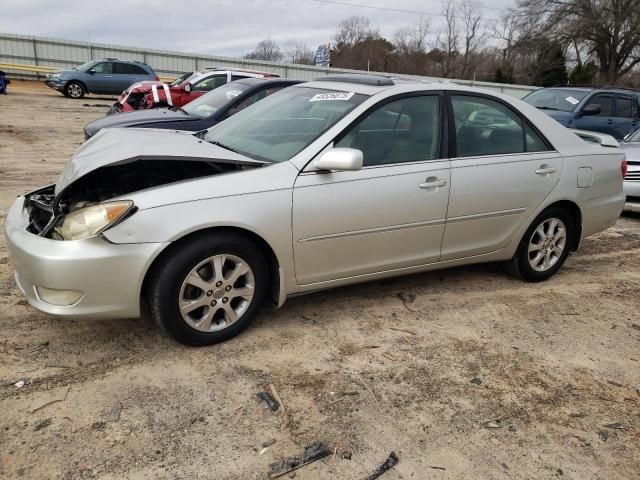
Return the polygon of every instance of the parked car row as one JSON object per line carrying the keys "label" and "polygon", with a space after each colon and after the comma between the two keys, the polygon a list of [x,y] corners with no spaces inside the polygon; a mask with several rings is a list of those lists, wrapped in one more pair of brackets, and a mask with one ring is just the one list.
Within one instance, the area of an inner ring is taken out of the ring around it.
{"label": "parked car row", "polygon": [[482,262],[504,262],[512,273],[528,281],[542,281],[554,275],[585,237],[614,225],[626,200],[621,187],[627,168],[624,153],[610,135],[588,132],[575,135],[538,109],[519,99],[449,83],[419,83],[366,75],[334,75],[303,83],[273,78],[246,78],[226,83],[175,111],[165,109],[117,114],[88,125],[85,133],[89,138],[66,165],[56,183],[17,198],[5,218],[5,236],[17,283],[31,305],[54,316],[89,318],[127,318],[140,316],[141,304],[146,304],[153,319],[178,341],[196,345],[215,343],[236,335],[255,318],[266,301],[281,306],[289,296],[408,273]]}

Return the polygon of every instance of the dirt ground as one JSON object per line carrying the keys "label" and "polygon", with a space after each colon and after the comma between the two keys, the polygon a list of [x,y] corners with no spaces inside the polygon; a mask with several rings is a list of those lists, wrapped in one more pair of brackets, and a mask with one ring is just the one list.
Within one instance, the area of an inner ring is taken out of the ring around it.
{"label": "dirt ground", "polygon": [[[383,479],[640,479],[640,216],[625,216],[610,230],[586,240],[556,277],[542,284],[525,284],[492,265],[452,269],[340,289],[290,300],[280,311],[267,312],[239,338],[208,348],[186,348],[167,338],[144,320],[88,322],[54,320],[27,305],[15,284],[4,241],[0,239],[0,478],[206,479],[265,479],[271,462],[299,453],[312,442],[324,441],[335,454],[296,471],[297,479],[364,479],[394,451],[401,461]],[[13,82],[8,96],[0,96],[0,215],[3,221],[13,197],[52,182],[81,141],[83,124],[104,114],[112,99],[89,97],[74,101],[35,83]],[[285,407],[274,414],[255,395],[273,383]]]}

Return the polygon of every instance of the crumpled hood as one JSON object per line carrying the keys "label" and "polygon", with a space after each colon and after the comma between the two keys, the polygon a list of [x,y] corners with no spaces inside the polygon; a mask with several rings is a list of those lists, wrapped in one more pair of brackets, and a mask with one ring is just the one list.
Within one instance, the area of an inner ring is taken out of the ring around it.
{"label": "crumpled hood", "polygon": [[194,137],[192,132],[182,132],[170,130],[132,129],[116,129],[103,129],[78,149],[72,158],[65,166],[56,183],[55,190],[56,198],[76,180],[97,169],[105,166],[131,162],[139,160],[162,160],[213,161],[246,165],[262,165],[267,162],[252,159]]}
{"label": "crumpled hood", "polygon": [[142,124],[150,124],[168,121],[175,122],[197,120],[200,118],[192,116],[180,111],[175,111],[167,109],[151,109],[149,110],[142,110],[114,115],[109,115],[89,123],[85,127],[85,131],[89,136],[93,136],[100,130],[105,128],[120,127],[130,127]]}

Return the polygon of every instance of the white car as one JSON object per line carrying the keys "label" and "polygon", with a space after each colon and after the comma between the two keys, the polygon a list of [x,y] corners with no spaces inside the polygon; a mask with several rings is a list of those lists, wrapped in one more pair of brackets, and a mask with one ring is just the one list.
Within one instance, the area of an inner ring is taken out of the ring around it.
{"label": "white car", "polygon": [[5,220],[7,244],[17,283],[31,305],[49,314],[81,318],[137,317],[144,301],[156,322],[182,343],[207,344],[230,338],[247,326],[267,300],[281,307],[289,296],[392,276],[479,262],[506,262],[514,273],[531,282],[550,278],[585,237],[614,225],[626,201],[622,189],[625,154],[603,135],[586,134],[604,145],[586,142],[531,105],[511,97],[447,83],[408,83],[375,76],[331,76],[283,89],[208,130],[194,134],[144,129],[104,129],[85,143],[66,166],[56,184],[16,199]]}
{"label": "white car", "polygon": [[628,170],[624,179],[624,191],[626,199],[624,210],[640,213],[640,130],[638,130],[627,136],[621,146],[625,150],[628,167]]}

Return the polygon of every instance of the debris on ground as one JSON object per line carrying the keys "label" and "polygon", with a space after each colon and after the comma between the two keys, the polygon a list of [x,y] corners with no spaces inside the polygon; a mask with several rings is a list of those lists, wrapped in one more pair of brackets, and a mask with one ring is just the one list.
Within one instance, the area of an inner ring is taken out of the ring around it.
{"label": "debris on ground", "polygon": [[613,423],[604,425],[605,428],[613,429],[618,430],[623,430],[626,428],[622,423],[616,422],[617,423]]}
{"label": "debris on ground", "polygon": [[265,401],[271,410],[275,412],[279,409],[280,405],[274,398],[272,394],[266,391],[261,391],[263,392],[259,392],[256,396],[260,399]]}
{"label": "debris on ground", "polygon": [[604,442],[606,442],[608,438],[609,434],[608,432],[600,430],[598,433],[599,438]]}
{"label": "debris on ground", "polygon": [[332,451],[328,446],[321,442],[316,442],[306,447],[304,451],[301,455],[289,457],[277,462],[270,464],[269,478],[272,479],[280,477],[284,475],[330,455]]}
{"label": "debris on ground", "polygon": [[274,385],[275,384],[269,384],[269,386],[272,396],[281,407],[283,409],[282,410],[283,415],[285,411],[285,407],[284,404],[277,391]]}
{"label": "debris on ground", "polygon": [[483,428],[488,428],[493,429],[502,428],[503,426],[500,420],[489,420],[491,421],[486,421],[482,423]]}
{"label": "debris on ground", "polygon": [[122,409],[122,405],[123,404],[119,403],[115,405],[110,409],[106,419],[107,422],[115,422],[119,421]]}
{"label": "debris on ground", "polygon": [[342,459],[349,460],[353,459],[352,458],[352,452],[348,451],[344,451],[342,455]]}
{"label": "debris on ground", "polygon": [[481,385],[482,384],[482,380],[478,377],[474,377],[470,382],[473,384],[477,385]]}
{"label": "debris on ground", "polygon": [[30,413],[34,413],[39,410],[54,403],[65,401],[67,397],[70,387],[68,386],[60,389],[56,392],[50,395],[40,399],[36,399],[32,404],[29,410]]}
{"label": "debris on ground", "polygon": [[276,439],[271,439],[262,443],[262,447],[268,447],[276,443]]}
{"label": "debris on ground", "polygon": [[38,431],[52,424],[52,418],[48,418],[43,420],[36,422],[33,429],[34,431]]}
{"label": "debris on ground", "polygon": [[399,460],[398,456],[392,451],[389,456],[383,464],[378,467],[375,471],[366,478],[366,480],[374,480],[378,478],[397,464]]}
{"label": "debris on ground", "polygon": [[22,380],[17,382],[14,385],[15,387],[20,388],[24,386],[25,385],[25,381]]}
{"label": "debris on ground", "polygon": [[429,467],[432,469],[446,471],[446,468],[444,467],[432,465],[432,466]]}

